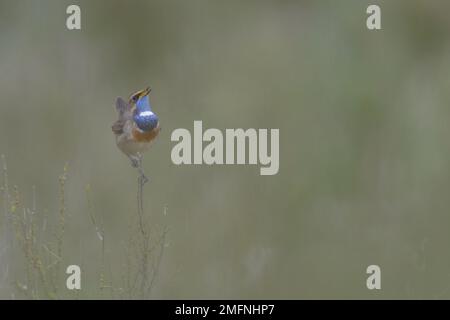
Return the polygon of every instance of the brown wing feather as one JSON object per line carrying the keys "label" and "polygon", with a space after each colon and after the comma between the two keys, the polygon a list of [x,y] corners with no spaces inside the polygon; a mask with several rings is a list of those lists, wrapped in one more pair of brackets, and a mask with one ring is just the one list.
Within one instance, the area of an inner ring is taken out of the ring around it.
{"label": "brown wing feather", "polygon": [[123,129],[125,122],[126,121],[118,120],[112,125],[111,129],[112,128],[113,133],[118,135],[123,133]]}
{"label": "brown wing feather", "polygon": [[123,132],[123,128],[127,120],[131,120],[132,118],[132,109],[131,105],[126,102],[121,98],[119,96],[116,101],[116,109],[118,112],[118,120],[112,125],[112,129],[113,133],[118,134],[124,133]]}

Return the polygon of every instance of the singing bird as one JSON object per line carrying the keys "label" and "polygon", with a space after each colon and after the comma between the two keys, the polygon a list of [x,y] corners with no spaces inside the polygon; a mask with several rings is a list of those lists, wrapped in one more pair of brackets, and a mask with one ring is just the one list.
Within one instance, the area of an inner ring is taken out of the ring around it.
{"label": "singing bird", "polygon": [[112,126],[112,130],[116,138],[116,143],[118,147],[124,154],[128,156],[131,161],[132,166],[138,169],[141,174],[144,181],[148,180],[145,176],[142,170],[142,154],[147,151],[152,143],[158,135],[161,129],[158,116],[152,110],[149,98],[150,88],[146,88],[131,95],[128,102],[124,101],[121,97],[117,98],[116,103],[116,107],[118,114],[118,120]]}

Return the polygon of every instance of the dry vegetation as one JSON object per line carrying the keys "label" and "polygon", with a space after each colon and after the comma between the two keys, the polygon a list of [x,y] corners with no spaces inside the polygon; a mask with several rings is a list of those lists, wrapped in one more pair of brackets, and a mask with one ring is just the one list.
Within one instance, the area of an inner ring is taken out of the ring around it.
{"label": "dry vegetation", "polygon": [[[14,185],[11,188],[6,159],[2,155],[1,162],[2,180],[0,190],[3,212],[0,221],[0,292],[8,292],[8,296],[1,298],[20,299],[64,299],[71,298],[146,299],[150,297],[164,252],[167,228],[160,228],[150,225],[149,218],[145,213],[143,203],[143,183],[138,180],[138,212],[130,217],[129,236],[123,263],[124,269],[114,281],[111,271],[107,276],[107,270],[111,270],[105,255],[105,248],[108,244],[102,219],[94,213],[92,191],[89,185],[85,190],[88,212],[85,220],[91,223],[97,238],[101,245],[101,259],[98,282],[98,295],[92,296],[83,293],[83,285],[81,290],[67,290],[66,285],[66,268],[70,263],[65,258],[69,254],[63,251],[69,246],[64,246],[66,229],[71,228],[67,213],[66,200],[68,196],[66,192],[66,184],[68,180],[68,165],[64,166],[63,172],[59,177],[58,213],[54,216],[58,219],[49,219],[49,213],[36,209],[36,191],[33,186],[31,206],[27,205],[18,187]],[[113,253],[121,254],[113,250]]]}

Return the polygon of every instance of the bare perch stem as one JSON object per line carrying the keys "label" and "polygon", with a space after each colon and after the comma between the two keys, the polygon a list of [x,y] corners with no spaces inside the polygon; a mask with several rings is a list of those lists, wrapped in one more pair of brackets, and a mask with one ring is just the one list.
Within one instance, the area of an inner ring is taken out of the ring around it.
{"label": "bare perch stem", "polygon": [[[132,166],[137,169],[138,175],[137,204],[136,231],[130,236],[129,249],[132,254],[128,255],[127,262],[128,277],[125,279],[129,298],[133,297],[143,299],[149,297],[156,277],[163,251],[163,245],[165,241],[165,231],[159,241],[155,237],[144,210],[144,185],[149,181],[144,172],[142,166],[142,155],[138,154],[130,157]],[[152,245],[152,241],[162,244],[160,251]]]}
{"label": "bare perch stem", "polygon": [[153,272],[148,289],[148,293],[146,294],[150,295],[152,289],[154,284],[154,282],[157,276],[164,252],[164,249],[166,245],[165,240],[168,230],[166,227],[161,236],[159,244],[160,248],[159,253],[156,259],[154,266]]}
{"label": "bare perch stem", "polygon": [[[143,187],[146,182],[146,178],[144,174],[141,171],[138,179],[138,188],[137,201],[139,221],[140,230],[143,236],[145,236],[145,232],[143,218],[144,213],[143,206]],[[139,170],[142,171],[142,170],[143,169]]]}
{"label": "bare perch stem", "polygon": [[145,238],[145,232],[144,223],[143,218],[144,220],[143,197],[143,190],[144,184],[148,182],[149,181],[145,174],[144,173],[142,166],[142,155],[138,154],[136,159],[135,160],[134,165],[137,169],[139,174],[138,179],[138,186],[137,203],[138,209],[140,231]]}

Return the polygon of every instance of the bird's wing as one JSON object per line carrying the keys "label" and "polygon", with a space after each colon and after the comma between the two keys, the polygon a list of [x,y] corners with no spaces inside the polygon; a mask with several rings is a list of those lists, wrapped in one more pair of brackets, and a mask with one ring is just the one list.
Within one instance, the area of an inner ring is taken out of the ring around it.
{"label": "bird's wing", "polygon": [[130,111],[131,109],[131,105],[129,104],[120,97],[119,96],[116,100],[116,110],[121,114],[125,113],[126,111]]}
{"label": "bird's wing", "polygon": [[126,122],[127,121],[132,119],[133,118],[133,114],[132,107],[126,102],[121,98],[119,96],[116,101],[116,109],[118,112],[118,119],[112,126],[112,130],[115,134],[119,134],[123,133],[123,128]]}

